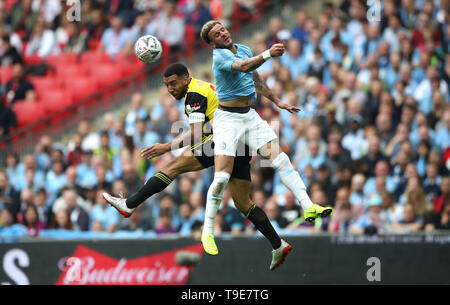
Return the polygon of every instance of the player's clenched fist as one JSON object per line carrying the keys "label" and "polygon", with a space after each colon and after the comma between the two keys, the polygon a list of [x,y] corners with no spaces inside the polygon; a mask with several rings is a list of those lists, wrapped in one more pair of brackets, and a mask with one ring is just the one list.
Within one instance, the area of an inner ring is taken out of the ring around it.
{"label": "player's clenched fist", "polygon": [[285,49],[283,44],[282,43],[278,43],[273,45],[269,49],[271,57],[278,57],[283,55]]}

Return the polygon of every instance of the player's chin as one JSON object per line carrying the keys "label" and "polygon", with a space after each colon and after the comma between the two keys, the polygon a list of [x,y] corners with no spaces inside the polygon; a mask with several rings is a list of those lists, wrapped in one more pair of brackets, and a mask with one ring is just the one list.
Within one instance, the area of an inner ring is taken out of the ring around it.
{"label": "player's chin", "polygon": [[231,48],[233,45],[233,43],[231,39],[230,38],[230,42],[226,44],[225,43],[225,48]]}

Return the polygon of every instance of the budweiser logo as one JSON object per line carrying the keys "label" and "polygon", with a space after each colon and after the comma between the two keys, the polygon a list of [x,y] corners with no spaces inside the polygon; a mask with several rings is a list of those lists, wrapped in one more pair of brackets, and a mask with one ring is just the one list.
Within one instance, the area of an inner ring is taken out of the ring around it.
{"label": "budweiser logo", "polygon": [[88,248],[82,245],[78,246],[69,260],[63,257],[58,265],[62,272],[56,283],[58,285],[164,285],[178,285],[185,284],[193,267],[180,266],[175,261],[175,254],[179,251],[191,251],[201,255],[203,251],[201,243],[194,245],[132,259],[122,258],[118,260]]}

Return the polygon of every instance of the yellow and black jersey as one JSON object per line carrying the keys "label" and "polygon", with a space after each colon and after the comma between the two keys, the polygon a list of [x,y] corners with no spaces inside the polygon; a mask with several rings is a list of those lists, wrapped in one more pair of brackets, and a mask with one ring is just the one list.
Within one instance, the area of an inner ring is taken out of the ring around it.
{"label": "yellow and black jersey", "polygon": [[214,113],[218,106],[218,101],[216,93],[216,87],[212,84],[192,77],[185,97],[185,113],[189,119],[189,124],[201,122],[205,122],[203,129],[203,133],[207,135],[212,133],[212,122]]}

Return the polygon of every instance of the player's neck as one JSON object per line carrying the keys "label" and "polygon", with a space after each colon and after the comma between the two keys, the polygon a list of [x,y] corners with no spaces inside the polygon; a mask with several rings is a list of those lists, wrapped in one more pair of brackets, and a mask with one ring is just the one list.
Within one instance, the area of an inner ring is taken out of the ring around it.
{"label": "player's neck", "polygon": [[215,48],[228,49],[231,51],[232,51],[232,53],[236,54],[237,52],[237,48],[234,43],[231,44],[227,46],[217,47]]}

